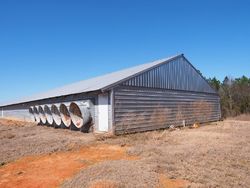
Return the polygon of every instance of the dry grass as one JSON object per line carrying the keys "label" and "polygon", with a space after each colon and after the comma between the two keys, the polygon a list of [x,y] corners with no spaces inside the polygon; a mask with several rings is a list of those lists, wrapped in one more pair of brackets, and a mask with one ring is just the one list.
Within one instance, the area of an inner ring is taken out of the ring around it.
{"label": "dry grass", "polygon": [[103,181],[115,182],[118,187],[153,187],[157,186],[158,182],[158,174],[151,169],[149,165],[145,165],[140,161],[117,160],[115,161],[107,161],[89,167],[83,170],[71,180],[65,183],[62,187],[75,187],[73,188],[90,187],[94,182]]}
{"label": "dry grass", "polygon": [[0,153],[1,151],[0,160],[0,164],[5,164],[12,161],[24,156],[38,154],[43,154],[52,153],[58,151],[65,151],[70,150],[77,149],[84,145],[89,145],[95,141],[95,137],[91,134],[84,134],[84,133],[61,129],[54,129],[53,127],[41,126],[37,126],[31,123],[27,123],[14,121],[10,120],[4,120],[0,119]]}
{"label": "dry grass", "polygon": [[141,159],[142,164],[150,167],[151,171],[167,175],[167,177],[174,179],[183,179],[192,182],[192,187],[198,186],[213,187],[248,187],[250,184],[250,135],[250,122],[224,121],[225,122],[214,123],[208,126],[203,126],[196,129],[185,129],[173,131],[157,131],[128,135],[106,140],[104,143],[126,145],[131,146],[127,152],[131,155],[138,155]]}
{"label": "dry grass", "polygon": [[234,117],[230,117],[227,119],[232,120],[245,121],[250,121],[250,114],[241,114],[241,115]]}
{"label": "dry grass", "polygon": [[147,132],[120,136],[98,136],[97,140],[93,134],[87,134],[38,126],[0,126],[0,161],[5,167],[5,163],[23,156],[44,153],[53,153],[54,151],[61,150],[77,149],[78,147],[90,144],[101,145],[101,144],[118,145],[125,148],[128,155],[133,156],[138,156],[138,160],[108,160],[91,165],[82,170],[71,179],[69,179],[61,186],[66,187],[90,187],[94,188],[103,187],[172,187],[250,187],[250,121],[245,121],[228,120],[211,124],[192,129],[187,128],[179,129]]}

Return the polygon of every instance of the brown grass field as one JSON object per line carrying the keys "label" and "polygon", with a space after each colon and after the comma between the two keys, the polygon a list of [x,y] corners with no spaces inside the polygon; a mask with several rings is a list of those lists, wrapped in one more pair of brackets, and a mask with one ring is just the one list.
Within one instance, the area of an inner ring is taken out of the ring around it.
{"label": "brown grass field", "polygon": [[0,187],[21,187],[67,187],[111,188],[136,187],[162,188],[199,187],[250,187],[250,120],[249,116],[243,116],[238,118],[230,119],[224,121],[203,125],[197,128],[184,127],[186,128],[164,130],[141,133],[119,136],[104,136],[77,132],[64,129],[55,129],[51,127],[39,126],[32,124],[8,120],[0,120]]}

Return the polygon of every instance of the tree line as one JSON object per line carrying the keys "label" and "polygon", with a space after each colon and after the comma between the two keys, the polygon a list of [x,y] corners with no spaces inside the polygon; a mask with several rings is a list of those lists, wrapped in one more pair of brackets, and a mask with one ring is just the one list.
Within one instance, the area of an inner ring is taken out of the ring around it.
{"label": "tree line", "polygon": [[234,79],[227,76],[226,76],[222,82],[216,78],[217,77],[207,79],[210,84],[218,93],[220,97],[222,117],[225,118],[231,116],[235,116],[246,113],[250,113],[250,78],[243,76],[239,78]]}

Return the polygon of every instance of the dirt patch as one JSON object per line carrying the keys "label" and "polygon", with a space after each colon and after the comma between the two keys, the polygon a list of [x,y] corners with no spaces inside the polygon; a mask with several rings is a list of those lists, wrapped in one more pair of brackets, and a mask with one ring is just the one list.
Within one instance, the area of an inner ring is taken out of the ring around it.
{"label": "dirt patch", "polygon": [[112,160],[125,159],[127,160],[136,158],[126,156],[126,149],[119,146],[99,145],[101,146],[94,146],[80,149],[79,151],[65,152],[60,152],[49,155],[45,155],[33,156],[25,157],[12,163],[6,165],[0,168],[0,187],[56,187],[60,185],[64,180],[74,175],[81,169],[99,162],[107,160]]}

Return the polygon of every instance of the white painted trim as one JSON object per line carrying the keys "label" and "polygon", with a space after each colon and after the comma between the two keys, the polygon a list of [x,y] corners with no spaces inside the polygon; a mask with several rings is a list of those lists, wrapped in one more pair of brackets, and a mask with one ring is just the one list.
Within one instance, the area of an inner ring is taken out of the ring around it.
{"label": "white painted trim", "polygon": [[113,127],[114,123],[114,107],[113,109],[114,103],[113,105],[114,101],[114,92],[113,88],[110,92],[110,97],[109,112],[109,130],[113,132],[111,133],[114,133]]}
{"label": "white painted trim", "polygon": [[109,130],[109,106],[108,101],[109,103],[108,98],[109,98],[107,94],[102,94],[98,95],[98,131],[104,132],[108,132]]}

